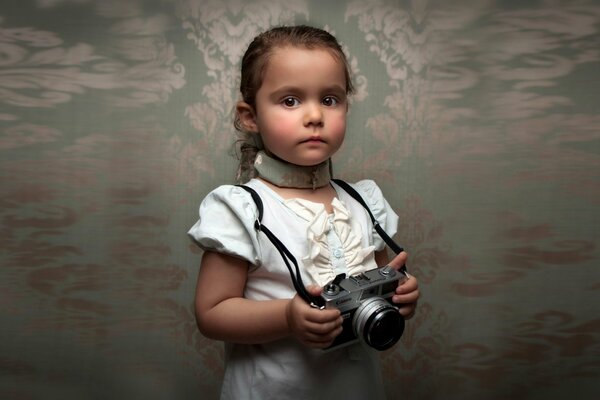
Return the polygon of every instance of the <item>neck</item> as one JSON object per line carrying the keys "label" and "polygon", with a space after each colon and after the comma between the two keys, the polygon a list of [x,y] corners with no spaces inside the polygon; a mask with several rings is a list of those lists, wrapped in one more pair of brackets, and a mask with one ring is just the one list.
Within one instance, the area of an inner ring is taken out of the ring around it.
{"label": "neck", "polygon": [[264,151],[260,151],[257,155],[254,165],[259,177],[279,187],[296,188],[309,188],[314,189],[328,185],[331,179],[330,166],[330,159],[324,162],[314,166],[301,166],[289,163],[269,156]]}

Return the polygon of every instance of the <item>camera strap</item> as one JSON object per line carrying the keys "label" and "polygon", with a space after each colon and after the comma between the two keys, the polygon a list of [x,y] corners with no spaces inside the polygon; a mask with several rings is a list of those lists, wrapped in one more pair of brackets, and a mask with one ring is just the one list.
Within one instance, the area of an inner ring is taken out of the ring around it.
{"label": "camera strap", "polygon": [[[245,185],[236,185],[250,194],[257,208],[258,216],[254,226],[256,230],[262,231],[271,242],[280,254],[289,272],[293,285],[297,292],[307,303],[316,308],[325,308],[325,300],[319,296],[314,296],[310,294],[303,283],[298,264],[296,259],[283,243],[262,223],[263,211],[264,209],[262,200],[255,190]],[[343,189],[353,198],[367,210],[376,231],[388,246],[397,254],[403,251],[403,248],[396,244],[393,240],[382,228],[372,213],[365,201],[353,187],[344,181],[339,179],[332,179],[335,183]],[[399,271],[406,272],[406,265],[403,265]]]}
{"label": "camera strap", "polygon": [[[396,254],[400,253],[405,250],[401,247],[385,232],[376,219],[368,206],[360,194],[350,185],[346,182],[342,180],[333,178],[332,181],[342,188],[352,197],[360,204],[365,208],[369,215],[376,231],[384,241],[392,250]],[[403,265],[400,269],[401,272],[407,272],[406,265]]]}
{"label": "camera strap", "polygon": [[[321,309],[325,307],[325,300],[319,296],[314,296],[310,294],[303,283],[302,279],[296,258],[293,255],[287,248],[266,226],[262,224],[263,210],[263,204],[261,198],[255,190],[245,185],[237,185],[246,191],[250,194],[257,207],[258,212],[258,216],[254,226],[258,231],[262,231],[268,239],[269,239],[280,254],[290,274],[293,285],[297,292],[307,303],[316,308],[320,308]],[[293,264],[294,268],[290,265],[290,261]]]}

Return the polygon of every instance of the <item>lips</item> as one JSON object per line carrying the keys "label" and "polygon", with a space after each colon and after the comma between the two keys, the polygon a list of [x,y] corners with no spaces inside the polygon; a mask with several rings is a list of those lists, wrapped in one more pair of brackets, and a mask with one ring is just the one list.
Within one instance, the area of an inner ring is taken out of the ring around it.
{"label": "lips", "polygon": [[325,141],[319,136],[312,136],[307,139],[302,141],[301,143],[325,143]]}

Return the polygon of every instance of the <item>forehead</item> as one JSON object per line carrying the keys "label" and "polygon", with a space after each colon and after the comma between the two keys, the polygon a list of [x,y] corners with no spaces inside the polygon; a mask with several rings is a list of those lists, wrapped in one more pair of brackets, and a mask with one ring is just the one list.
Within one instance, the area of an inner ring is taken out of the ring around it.
{"label": "forehead", "polygon": [[333,51],[323,48],[314,48],[310,49],[301,47],[289,46],[276,48],[272,53],[268,59],[264,69],[262,85],[284,83],[288,85],[293,85],[295,84],[303,86],[313,83],[321,83],[328,80],[332,84],[340,85],[345,88],[347,86],[344,63],[340,59],[334,55]]}

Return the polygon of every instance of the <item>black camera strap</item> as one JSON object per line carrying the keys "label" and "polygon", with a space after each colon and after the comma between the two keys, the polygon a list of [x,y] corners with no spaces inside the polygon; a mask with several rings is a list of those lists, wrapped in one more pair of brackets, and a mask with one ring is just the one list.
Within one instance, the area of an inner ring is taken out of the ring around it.
{"label": "black camera strap", "polygon": [[[296,258],[293,255],[287,248],[266,226],[262,224],[263,210],[263,204],[261,198],[255,190],[245,185],[237,185],[250,194],[257,207],[258,213],[258,217],[255,223],[255,229],[263,232],[268,239],[269,239],[280,254],[289,272],[294,287],[299,295],[310,305],[317,308],[325,308],[325,300],[319,296],[314,296],[310,294],[304,285]],[[293,264],[294,268],[290,265],[290,261]]]}
{"label": "black camera strap", "polygon": [[[258,231],[262,231],[271,242],[280,254],[289,272],[294,287],[299,295],[309,304],[317,308],[324,308],[325,302],[321,297],[311,295],[306,288],[302,280],[298,264],[296,259],[287,248],[266,226],[262,224],[263,211],[264,209],[262,200],[255,190],[245,185],[236,185],[249,193],[257,207],[258,217],[254,226]],[[383,229],[375,218],[365,201],[354,188],[344,181],[339,179],[332,179],[335,183],[343,189],[360,204],[366,209],[372,221],[374,228],[388,246],[397,254],[403,251],[403,248],[396,244],[393,240]],[[406,266],[402,265],[401,271],[406,273]],[[293,269],[290,262],[294,265]]]}
{"label": "black camera strap", "polygon": [[[364,200],[356,190],[350,185],[346,182],[342,180],[333,178],[332,181],[342,188],[352,197],[365,208],[369,215],[376,231],[384,241],[392,250],[396,254],[400,253],[405,250],[397,244],[383,229],[372,213],[370,209]],[[406,265],[403,265],[400,270],[402,272],[406,272]]]}

